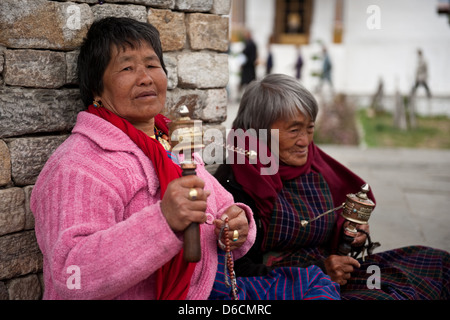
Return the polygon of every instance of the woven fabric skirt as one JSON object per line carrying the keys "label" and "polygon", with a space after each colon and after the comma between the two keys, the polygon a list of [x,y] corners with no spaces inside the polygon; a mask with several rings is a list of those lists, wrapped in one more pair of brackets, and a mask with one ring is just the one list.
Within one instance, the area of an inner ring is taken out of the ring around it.
{"label": "woven fabric skirt", "polygon": [[361,267],[353,272],[352,276],[347,285],[341,287],[341,296],[343,300],[352,300],[359,299],[370,300],[374,299],[381,300],[446,300],[450,299],[450,256],[447,252],[440,250],[422,246],[408,246],[371,255],[363,262],[359,259]]}
{"label": "woven fabric skirt", "polygon": [[[329,242],[337,213],[327,215],[309,224],[305,227],[300,227],[302,219],[311,220],[332,207],[331,196],[328,186],[321,175],[313,172],[284,183],[284,188],[280,193],[276,202],[270,226],[266,236],[265,260],[267,265],[271,267],[289,267],[302,266],[314,264],[329,257]],[[450,253],[441,250],[423,246],[410,246],[372,254],[363,261],[359,259],[361,266],[353,272],[348,283],[340,288],[342,299],[392,299],[396,300],[413,299],[425,299],[433,300],[450,298]]]}
{"label": "woven fabric skirt", "polygon": [[[276,268],[265,276],[251,277],[239,277],[236,279],[237,293],[238,300],[340,300],[339,285],[333,281],[316,266],[311,266],[307,268],[287,267]],[[209,298],[211,300],[229,300],[233,299],[229,278],[225,266],[226,259],[224,251],[219,250],[219,257],[218,269],[212,291]]]}

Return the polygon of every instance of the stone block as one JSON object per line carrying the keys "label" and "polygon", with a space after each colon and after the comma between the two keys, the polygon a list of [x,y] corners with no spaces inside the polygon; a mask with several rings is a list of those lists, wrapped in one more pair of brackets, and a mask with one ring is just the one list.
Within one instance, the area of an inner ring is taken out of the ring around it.
{"label": "stone block", "polygon": [[168,81],[168,90],[171,90],[176,88],[178,83],[177,60],[177,58],[175,54],[171,53],[164,53],[163,57],[164,61],[168,74],[167,73]]}
{"label": "stone block", "polygon": [[0,235],[2,235],[18,231],[23,230],[25,223],[25,196],[23,190],[20,188],[9,188],[0,190]]}
{"label": "stone block", "polygon": [[228,100],[227,96],[227,92],[225,88],[221,89],[214,89],[206,90],[206,99],[203,107],[200,114],[200,119],[206,122],[218,122],[220,123],[226,120],[227,112],[227,104]]}
{"label": "stone block", "polygon": [[6,285],[8,289],[9,300],[38,300],[42,297],[42,292],[38,277],[36,274],[31,274],[26,276],[13,279],[6,282]]}
{"label": "stone block", "polygon": [[24,193],[25,197],[24,209],[25,211],[25,224],[24,228],[25,230],[29,230],[34,229],[35,225],[35,219],[30,207],[30,200],[32,191],[34,186],[30,185],[23,188]]}
{"label": "stone block", "polygon": [[[96,4],[100,1],[98,0],[72,0],[75,2],[85,3],[92,4]],[[105,0],[109,2],[111,1],[109,0]],[[69,0],[63,0],[66,1],[71,1]]]}
{"label": "stone block", "polygon": [[4,282],[0,281],[0,300],[9,300],[9,296],[7,288]]}
{"label": "stone block", "polygon": [[11,181],[11,164],[10,153],[8,148],[6,144],[3,140],[0,140],[0,187],[9,184]]}
{"label": "stone block", "polygon": [[43,272],[40,272],[37,274],[40,284],[41,287],[43,292],[45,291],[45,284],[43,276]]}
{"label": "stone block", "polygon": [[178,88],[168,91],[167,94],[165,108],[163,113],[168,117],[173,120],[179,118],[178,110],[182,105],[186,105],[190,112],[189,115],[192,119],[198,119],[198,115],[203,107],[206,97],[206,93],[204,90],[188,89],[183,89]]}
{"label": "stone block", "polygon": [[138,21],[146,22],[147,18],[147,11],[145,6],[135,5],[124,5],[108,4],[104,3],[106,4],[92,6],[91,8],[94,18],[94,20],[98,20],[102,18],[111,16],[114,17],[125,17],[132,18]]}
{"label": "stone block", "polygon": [[[175,0],[127,0],[127,3],[142,5],[159,8],[163,8],[172,9],[175,7]],[[125,1],[123,0],[107,0],[107,2],[116,3],[122,3]],[[97,2],[99,1],[94,1]]]}
{"label": "stone block", "polygon": [[59,52],[44,50],[36,50],[27,49],[23,50],[6,50],[5,55],[5,66],[4,80],[7,85],[18,86],[44,88],[57,88],[63,86],[66,81],[66,61],[64,52]]}
{"label": "stone block", "polygon": [[11,234],[0,237],[0,280],[9,279],[31,273],[35,273],[42,270],[43,257],[36,240],[34,230]]}
{"label": "stone block", "polygon": [[43,89],[28,89],[9,87],[4,87],[0,89],[0,117],[1,121],[0,132],[0,138],[35,133],[68,131],[72,129],[75,123],[77,114],[81,111],[85,109],[80,97],[79,89],[65,89],[61,90]]}
{"label": "stone block", "polygon": [[4,55],[4,51],[5,51],[7,50],[2,50],[1,46],[0,49],[0,84],[2,84],[3,73],[4,67],[4,62],[5,60]]}
{"label": "stone block", "polygon": [[12,178],[16,186],[20,186],[31,185],[35,183],[39,174],[49,157],[54,151],[69,135],[63,135],[61,136],[52,136],[40,137],[20,138],[14,139],[8,144],[11,155]]}
{"label": "stone block", "polygon": [[171,119],[175,119],[179,118],[178,111],[182,105],[186,105],[190,112],[189,116],[193,119],[199,119],[205,122],[205,124],[209,122],[223,122],[226,117],[227,95],[225,88],[221,89],[198,90],[196,89],[182,89],[178,88],[173,90],[168,91],[164,113],[167,116]]}
{"label": "stone block", "polygon": [[178,55],[178,86],[185,88],[217,88],[226,87],[229,75],[228,64],[228,55],[224,54],[205,52],[185,52]]}
{"label": "stone block", "polygon": [[3,0],[0,9],[0,43],[10,48],[31,48],[71,50],[79,46],[88,29],[92,22],[92,13],[88,4],[68,2],[61,2],[42,0]]}
{"label": "stone block", "polygon": [[183,49],[185,45],[186,41],[186,37],[185,14],[181,12],[174,12],[170,10],[154,9],[150,8],[148,12],[148,22],[155,26],[158,30],[160,34],[161,42],[163,51],[174,51]]}
{"label": "stone block", "polygon": [[187,33],[191,49],[196,50],[209,49],[224,52],[228,51],[228,44],[229,40],[228,35],[228,30],[229,18],[217,15],[197,13],[193,13],[191,14],[187,14]]}
{"label": "stone block", "polygon": [[224,15],[228,15],[230,14],[231,4],[231,0],[213,0],[213,3],[212,8],[210,12],[214,14]]}
{"label": "stone block", "polygon": [[65,83],[68,84],[78,84],[77,67],[77,61],[79,53],[79,50],[74,50],[76,51],[71,51],[66,53],[65,55],[66,59],[66,76]]}
{"label": "stone block", "polygon": [[213,4],[213,0],[176,0],[175,9],[183,11],[194,12],[209,12],[212,8]]}

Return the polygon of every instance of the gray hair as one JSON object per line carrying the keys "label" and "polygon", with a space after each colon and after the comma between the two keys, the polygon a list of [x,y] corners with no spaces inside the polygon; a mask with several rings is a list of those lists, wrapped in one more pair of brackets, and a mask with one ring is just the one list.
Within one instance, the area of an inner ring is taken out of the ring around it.
{"label": "gray hair", "polygon": [[271,74],[260,80],[251,82],[247,87],[244,93],[235,119],[233,123],[233,128],[236,129],[240,128],[246,130],[252,128],[256,130],[263,129],[269,129],[275,121],[282,119],[289,119],[295,116],[300,112],[306,116],[309,116],[312,121],[315,121],[318,111],[318,105],[313,95],[294,78],[290,76],[282,74]]}

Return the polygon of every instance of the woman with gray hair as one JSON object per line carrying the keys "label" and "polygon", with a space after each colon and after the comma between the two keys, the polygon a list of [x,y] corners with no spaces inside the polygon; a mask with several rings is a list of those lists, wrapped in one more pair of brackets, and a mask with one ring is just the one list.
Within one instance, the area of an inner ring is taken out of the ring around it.
{"label": "woman with gray hair", "polygon": [[[252,82],[243,95],[228,143],[236,147],[257,151],[257,159],[246,158],[242,161],[236,161],[236,154],[231,154],[227,162],[219,167],[215,176],[234,197],[235,201],[245,203],[251,207],[258,227],[255,244],[245,256],[236,261],[235,268],[237,276],[261,276],[278,267],[301,267],[318,266],[334,281],[341,285],[341,299],[445,299],[449,297],[450,255],[444,251],[418,246],[412,246],[370,255],[363,261],[355,259],[359,254],[351,256],[337,254],[343,230],[347,223],[338,210],[330,210],[342,205],[348,194],[357,191],[365,182],[347,168],[329,156],[313,143],[313,138],[318,107],[315,97],[294,78],[280,74],[271,74],[261,80]],[[358,231],[351,245],[356,253],[364,250],[367,239],[371,245],[368,225],[358,225]],[[367,285],[370,274],[366,271],[370,265],[378,265],[383,276],[377,290],[370,290]],[[265,171],[269,162],[261,159],[267,154],[272,162],[278,162],[278,171]],[[314,223],[302,225],[302,220],[310,221],[314,219]],[[373,193],[368,192],[369,199],[374,199]],[[332,213],[321,216],[327,210]]]}
{"label": "woman with gray hair", "polygon": [[254,81],[249,84],[242,98],[238,112],[233,124],[233,128],[240,128],[246,130],[251,128],[257,130],[270,128],[276,119],[287,119],[295,117],[300,112],[308,116],[314,123],[318,113],[318,107],[315,98],[298,81],[288,76],[281,74],[272,74],[267,76],[262,81]]}

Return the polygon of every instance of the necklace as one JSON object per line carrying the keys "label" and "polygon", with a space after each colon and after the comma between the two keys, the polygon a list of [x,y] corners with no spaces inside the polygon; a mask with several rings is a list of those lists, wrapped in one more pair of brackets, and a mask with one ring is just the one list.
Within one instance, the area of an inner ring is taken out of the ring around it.
{"label": "necklace", "polygon": [[154,127],[155,138],[158,142],[159,141],[166,151],[170,151],[171,150],[171,146],[168,140],[170,139],[168,137],[163,131],[159,130],[155,125]]}

